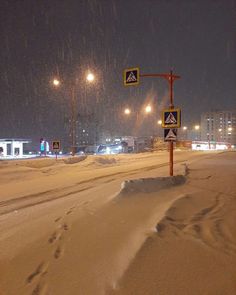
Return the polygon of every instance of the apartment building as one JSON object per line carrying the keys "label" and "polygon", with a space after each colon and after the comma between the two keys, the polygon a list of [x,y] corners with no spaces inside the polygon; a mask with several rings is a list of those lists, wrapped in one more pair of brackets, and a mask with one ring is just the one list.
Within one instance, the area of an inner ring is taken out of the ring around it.
{"label": "apartment building", "polygon": [[229,143],[233,145],[236,145],[236,110],[232,110],[224,111],[226,110],[222,111],[212,111],[206,112],[201,115],[201,128],[200,126],[201,134],[201,140],[205,141],[209,141],[222,142]]}

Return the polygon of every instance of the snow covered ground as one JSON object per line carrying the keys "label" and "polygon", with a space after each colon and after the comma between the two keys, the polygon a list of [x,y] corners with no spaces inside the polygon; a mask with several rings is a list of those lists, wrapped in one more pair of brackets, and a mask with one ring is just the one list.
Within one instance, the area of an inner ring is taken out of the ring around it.
{"label": "snow covered ground", "polygon": [[236,152],[205,152],[175,151],[175,178],[168,178],[168,153],[164,152],[126,155],[76,157],[55,160],[50,158],[13,161],[0,161],[0,295],[53,295],[148,294],[236,294],[236,233],[235,228],[236,200]]}

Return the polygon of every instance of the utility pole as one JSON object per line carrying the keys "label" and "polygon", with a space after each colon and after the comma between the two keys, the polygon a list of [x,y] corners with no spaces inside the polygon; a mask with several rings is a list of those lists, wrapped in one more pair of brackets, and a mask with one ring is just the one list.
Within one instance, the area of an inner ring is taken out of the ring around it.
{"label": "utility pole", "polygon": [[71,139],[71,152],[72,156],[74,156],[76,152],[77,145],[76,140],[76,133],[77,135],[76,128],[77,114],[76,109],[77,103],[76,105],[75,88],[72,84],[71,89],[71,124],[70,129]]}
{"label": "utility pole", "polygon": [[[170,170],[169,172],[170,176],[173,176],[173,152],[174,148],[173,145],[173,141],[170,141],[169,144],[169,170]],[[172,71],[170,71],[169,80],[168,78],[169,83],[170,99],[170,109],[174,109],[173,98],[173,83],[174,79]]]}

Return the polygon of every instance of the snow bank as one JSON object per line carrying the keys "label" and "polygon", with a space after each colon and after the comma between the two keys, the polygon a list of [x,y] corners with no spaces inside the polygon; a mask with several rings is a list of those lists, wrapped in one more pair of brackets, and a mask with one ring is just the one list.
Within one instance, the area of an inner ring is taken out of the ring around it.
{"label": "snow bank", "polygon": [[87,158],[86,154],[85,156],[73,157],[68,158],[64,159],[63,160],[64,163],[67,164],[73,164],[78,163],[86,159]]}
{"label": "snow bank", "polygon": [[115,157],[111,157],[108,155],[104,155],[106,156],[90,156],[88,157],[86,162],[88,166],[98,166],[113,165],[117,164],[121,159],[120,158],[118,155],[115,155]]}
{"label": "snow bank", "polygon": [[55,159],[49,158],[44,158],[42,159],[23,160],[20,160],[15,162],[15,165],[17,165],[30,168],[39,168],[37,169],[53,166],[55,163]]}
{"label": "snow bank", "polygon": [[116,162],[117,162],[115,158],[103,157],[98,157],[100,158],[95,158],[95,162],[99,163],[100,164],[106,165],[107,164],[116,164]]}
{"label": "snow bank", "polygon": [[21,167],[34,168],[38,169],[43,168],[54,166],[60,164],[73,164],[78,163],[86,159],[88,157],[86,156],[73,156],[75,157],[59,158],[57,160],[53,157],[54,158],[37,158],[25,160],[19,160],[5,161],[1,161],[1,163],[0,167],[7,166],[15,167],[16,169],[16,166]]}
{"label": "snow bank", "polygon": [[161,189],[172,187],[172,186],[184,184],[186,180],[186,177],[182,175],[176,175],[178,176],[168,177],[147,178],[143,178],[141,179],[124,181],[121,185],[121,189],[120,194],[135,193],[141,192],[144,193],[149,193],[158,191]]}

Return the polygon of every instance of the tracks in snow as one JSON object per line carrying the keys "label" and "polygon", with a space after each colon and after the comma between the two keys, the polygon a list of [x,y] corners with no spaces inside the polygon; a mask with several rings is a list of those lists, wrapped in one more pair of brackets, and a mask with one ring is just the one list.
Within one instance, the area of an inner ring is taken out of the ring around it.
{"label": "tracks in snow", "polygon": [[[100,184],[108,183],[123,177],[136,174],[142,172],[147,172],[151,170],[160,168],[170,165],[166,162],[161,164],[149,166],[122,172],[117,172],[112,174],[95,177],[94,178],[78,182],[73,185],[61,188],[57,188],[50,190],[44,191],[37,193],[23,196],[0,202],[0,216],[6,214],[22,209],[53,201],[59,199],[71,196],[87,190],[91,189]],[[186,162],[186,160],[179,160],[174,162],[177,164],[178,163]]]}

